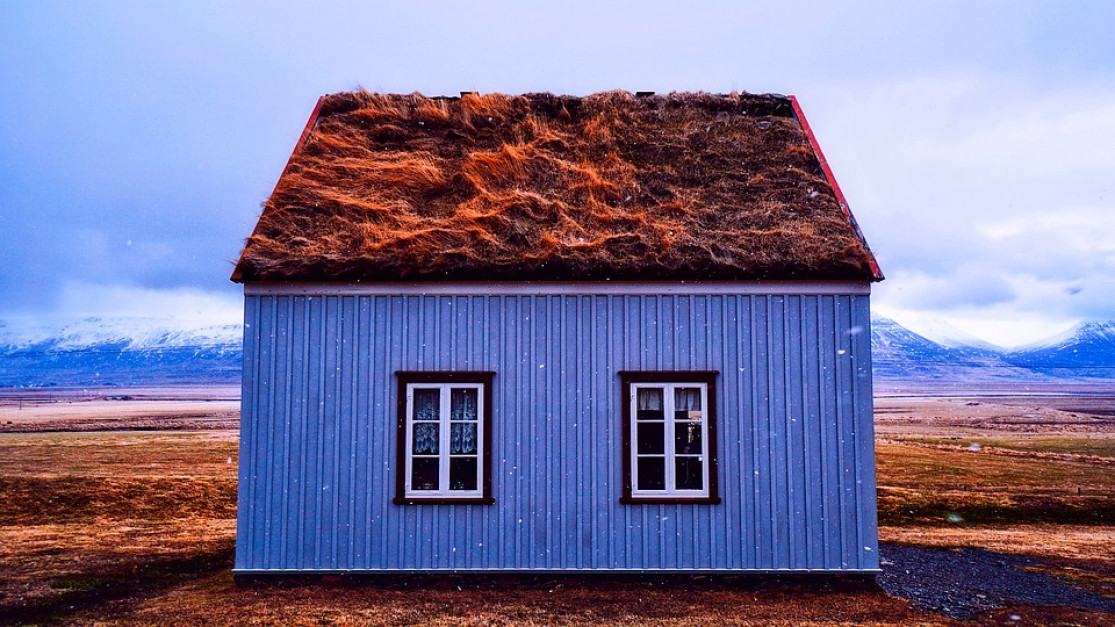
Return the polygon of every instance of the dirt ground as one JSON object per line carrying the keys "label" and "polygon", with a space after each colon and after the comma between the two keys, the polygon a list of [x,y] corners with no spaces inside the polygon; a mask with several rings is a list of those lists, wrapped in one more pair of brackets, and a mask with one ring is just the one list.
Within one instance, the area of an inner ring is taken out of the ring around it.
{"label": "dirt ground", "polygon": [[[260,624],[325,625],[376,624],[452,625],[585,624],[635,625],[808,624],[952,624],[957,622],[871,585],[833,581],[712,578],[700,579],[486,578],[278,580],[237,587],[230,574],[235,535],[236,405],[231,399],[208,400],[177,390],[162,394],[157,391],[115,393],[129,399],[106,399],[95,393],[73,398],[17,399],[0,395],[0,465],[0,624]],[[1115,404],[1115,398],[998,397],[892,397],[877,399],[881,540],[891,543],[954,550],[968,547],[1038,560],[1031,568],[1074,587],[1115,599]],[[1100,610],[1010,601],[979,613],[965,624],[1115,624],[1115,615]]]}
{"label": "dirt ground", "polygon": [[213,429],[234,430],[238,428],[239,404],[239,388],[225,386],[211,387],[139,388],[120,390],[56,389],[0,390],[0,432],[74,432],[116,430],[208,430]]}

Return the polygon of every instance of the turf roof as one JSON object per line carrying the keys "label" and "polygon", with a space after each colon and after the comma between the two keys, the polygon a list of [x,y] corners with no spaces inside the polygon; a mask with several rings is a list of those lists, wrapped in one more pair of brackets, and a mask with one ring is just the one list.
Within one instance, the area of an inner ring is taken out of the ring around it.
{"label": "turf roof", "polygon": [[773,95],[682,93],[642,96],[614,91],[587,96],[468,94],[458,98],[360,93],[326,95],[269,199],[237,265],[234,281],[638,280],[881,280],[870,252],[826,175],[810,138],[787,98]]}

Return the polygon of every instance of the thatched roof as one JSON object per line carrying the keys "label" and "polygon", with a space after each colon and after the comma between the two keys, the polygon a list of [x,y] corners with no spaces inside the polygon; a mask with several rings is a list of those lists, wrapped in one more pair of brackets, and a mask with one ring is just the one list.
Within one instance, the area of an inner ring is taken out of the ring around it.
{"label": "thatched roof", "polygon": [[248,241],[232,279],[240,281],[643,280],[882,279],[791,98],[770,95],[681,93],[659,96],[611,92],[579,97],[532,94],[520,96],[466,94],[460,98],[356,93],[324,96]]}

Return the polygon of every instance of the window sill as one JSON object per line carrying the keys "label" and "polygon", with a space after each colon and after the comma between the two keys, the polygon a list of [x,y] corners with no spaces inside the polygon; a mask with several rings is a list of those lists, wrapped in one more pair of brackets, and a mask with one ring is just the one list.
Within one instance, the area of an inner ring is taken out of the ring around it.
{"label": "window sill", "polygon": [[438,497],[395,497],[392,502],[396,505],[446,504],[457,505],[489,505],[494,504],[495,499],[490,497],[471,497],[457,498],[440,496]]}
{"label": "window sill", "polygon": [[701,497],[652,497],[624,496],[619,499],[619,503],[627,505],[644,504],[703,504],[716,505],[722,502],[721,498],[717,496]]}

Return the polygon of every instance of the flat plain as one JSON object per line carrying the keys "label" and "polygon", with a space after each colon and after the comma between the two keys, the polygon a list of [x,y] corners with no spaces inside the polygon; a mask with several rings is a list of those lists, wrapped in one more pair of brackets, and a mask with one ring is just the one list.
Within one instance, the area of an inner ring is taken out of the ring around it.
{"label": "flat plain", "polygon": [[[0,624],[349,624],[496,625],[529,624],[786,624],[954,624],[955,620],[875,585],[826,580],[719,578],[468,577],[281,580],[237,586],[230,575],[234,542],[237,447],[235,389],[0,392],[0,579]],[[1025,568],[1073,588],[1115,599],[1115,396],[1089,389],[1088,394],[1026,393],[1016,390],[982,390],[978,393],[943,396],[889,394],[876,399],[880,533],[884,543],[958,552],[968,547],[1033,560]],[[974,614],[965,624],[1115,624],[1115,615],[1099,609],[1008,600]]]}

